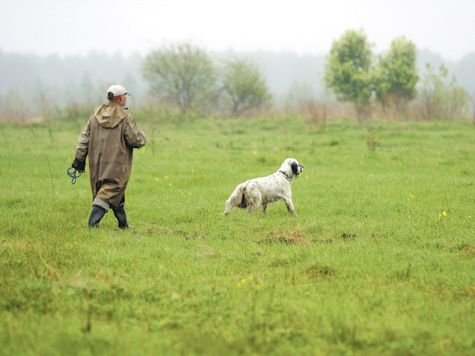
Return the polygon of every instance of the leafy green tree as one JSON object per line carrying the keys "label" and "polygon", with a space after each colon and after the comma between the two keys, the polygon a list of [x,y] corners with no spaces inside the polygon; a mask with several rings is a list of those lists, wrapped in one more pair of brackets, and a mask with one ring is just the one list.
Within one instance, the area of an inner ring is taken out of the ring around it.
{"label": "leafy green tree", "polygon": [[468,94],[464,88],[458,85],[455,75],[449,80],[448,70],[443,64],[439,68],[439,74],[435,73],[432,65],[426,62],[426,71],[423,76],[422,83],[422,87],[420,91],[419,98],[424,110],[424,115],[426,119],[438,119],[447,118],[452,119],[463,118],[467,116],[470,108],[470,99]]}
{"label": "leafy green tree", "polygon": [[367,40],[366,34],[361,30],[347,30],[339,40],[334,41],[330,52],[326,59],[324,74],[324,79],[327,87],[332,88],[338,100],[353,103],[356,107],[359,118],[363,117],[368,109],[372,93],[370,72],[373,60],[372,45]]}
{"label": "leafy green tree", "polygon": [[377,99],[381,102],[384,108],[391,104],[395,105],[396,109],[400,110],[405,108],[406,104],[416,96],[416,85],[419,80],[417,66],[417,52],[415,44],[408,40],[403,36],[392,41],[389,52],[379,56],[379,63],[372,69],[374,88]]}
{"label": "leafy green tree", "polygon": [[225,103],[225,106],[230,106],[231,117],[237,117],[241,115],[248,114],[253,110],[261,108],[265,106],[270,101],[271,97],[264,78],[259,68],[255,63],[237,58],[234,58],[225,62],[223,73],[223,88],[221,101]]}
{"label": "leafy green tree", "polygon": [[162,47],[153,51],[146,57],[142,70],[144,77],[150,84],[153,92],[157,94],[161,99],[168,103],[177,105],[183,113],[204,108],[207,104],[208,100],[215,94],[215,85],[217,78],[216,68],[206,51],[189,43],[180,43]]}

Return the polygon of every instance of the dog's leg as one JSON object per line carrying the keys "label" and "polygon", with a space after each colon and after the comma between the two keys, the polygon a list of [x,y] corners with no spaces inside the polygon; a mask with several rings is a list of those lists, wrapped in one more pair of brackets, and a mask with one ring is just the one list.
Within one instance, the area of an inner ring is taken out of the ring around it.
{"label": "dog's leg", "polygon": [[260,203],[252,203],[251,205],[250,203],[249,213],[251,213],[255,211],[260,207]]}
{"label": "dog's leg", "polygon": [[264,204],[263,206],[263,210],[262,210],[265,215],[267,212],[267,204]]}
{"label": "dog's leg", "polygon": [[285,203],[289,212],[293,215],[295,215],[295,210],[291,199],[285,199]]}
{"label": "dog's leg", "polygon": [[260,194],[255,194],[253,197],[249,196],[248,200],[249,202],[249,213],[251,213],[258,209],[261,206],[262,202],[262,198]]}

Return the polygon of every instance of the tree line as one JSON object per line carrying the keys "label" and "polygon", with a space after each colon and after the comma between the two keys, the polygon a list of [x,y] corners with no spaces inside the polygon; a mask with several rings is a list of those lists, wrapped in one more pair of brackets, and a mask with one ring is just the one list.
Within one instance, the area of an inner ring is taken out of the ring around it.
{"label": "tree line", "polygon": [[144,76],[149,83],[152,92],[167,104],[177,106],[184,113],[197,110],[208,112],[218,111],[233,117],[249,114],[256,110],[264,108],[270,103],[271,94],[260,69],[255,63],[237,57],[221,61],[218,66],[205,50],[189,43],[182,43],[169,45],[153,51],[146,57],[142,69]]}
{"label": "tree line", "polygon": [[[339,101],[353,104],[358,119],[369,118],[375,101],[381,106],[383,114],[388,111],[407,113],[409,106],[425,119],[432,118],[448,118],[453,119],[469,115],[471,108],[470,97],[464,88],[457,84],[455,76],[449,80],[447,68],[442,65],[437,74],[432,66],[428,65],[421,79],[417,65],[417,49],[414,43],[404,37],[397,38],[392,41],[389,51],[376,56],[363,30],[347,30],[333,45],[325,60],[324,75],[324,82],[327,88],[331,89]],[[263,108],[270,103],[271,95],[261,71],[254,63],[236,57],[222,62],[220,66],[216,65],[205,50],[187,43],[163,47],[150,53],[146,58],[142,70],[151,88],[165,103],[177,105],[183,113],[190,111],[202,110],[208,112],[218,109],[232,117],[251,114],[255,110]],[[416,87],[420,83],[419,94]]]}
{"label": "tree line", "polygon": [[[414,105],[419,108],[419,114],[427,118],[448,118],[452,119],[465,116],[472,110],[469,95],[463,87],[457,84],[455,76],[450,79],[447,68],[441,64],[438,74],[431,65],[427,63],[425,74],[420,79],[417,64],[417,50],[415,44],[404,37],[394,39],[388,52],[375,56],[372,50],[372,46],[363,30],[348,30],[337,40],[333,44],[325,65],[325,82],[327,87],[332,89],[340,101],[348,102],[354,105],[358,119],[369,118],[373,100],[378,101],[384,111],[391,109],[405,112],[412,101],[418,99]],[[420,82],[420,91],[418,96],[416,85]]]}
{"label": "tree line", "polygon": [[[361,119],[373,116],[395,114],[409,117],[414,115],[421,119],[466,117],[473,114],[473,104],[465,88],[460,86],[444,65],[436,66],[427,64],[422,71],[418,64],[418,52],[416,46],[404,37],[395,39],[387,52],[375,55],[371,44],[362,30],[348,30],[333,44],[329,53],[323,59],[310,57],[299,59],[307,65],[314,63],[311,76],[304,73],[293,57],[284,53],[265,61],[260,57],[233,53],[219,56],[191,43],[176,43],[159,47],[145,56],[134,55],[131,60],[123,58],[119,53],[108,59],[95,54],[93,61],[88,60],[79,83],[75,84],[62,73],[77,75],[76,68],[80,68],[80,58],[68,58],[60,60],[56,57],[46,58],[41,64],[37,58],[23,75],[31,75],[37,71],[48,79],[64,80],[63,87],[44,82],[38,75],[32,84],[19,90],[6,90],[2,87],[8,83],[22,78],[14,68],[25,68],[25,58],[20,56],[4,56],[0,50],[0,71],[4,80],[0,84],[0,117],[20,115],[80,115],[104,99],[103,88],[116,81],[135,89],[131,104],[135,108],[151,105],[179,110],[183,113],[198,112],[209,115],[217,114],[232,117],[247,116],[279,110],[292,110],[312,116],[329,115],[329,103],[342,103],[344,107],[353,107],[356,116]],[[279,81],[288,80],[289,74],[308,79],[294,82],[286,95],[277,94],[274,85]],[[314,90],[320,86],[327,90],[318,92]],[[67,97],[61,104],[59,97]]]}

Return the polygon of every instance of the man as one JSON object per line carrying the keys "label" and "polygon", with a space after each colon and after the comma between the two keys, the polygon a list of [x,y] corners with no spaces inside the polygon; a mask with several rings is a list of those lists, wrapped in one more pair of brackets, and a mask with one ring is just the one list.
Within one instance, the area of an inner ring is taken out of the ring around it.
{"label": "man", "polygon": [[73,160],[72,167],[80,172],[84,171],[86,157],[89,156],[90,181],[93,195],[93,204],[88,223],[88,227],[97,227],[103,216],[111,209],[118,221],[119,228],[124,229],[129,228],[124,207],[125,199],[124,195],[131,172],[134,148],[139,148],[145,145],[146,139],[144,132],[139,132],[133,117],[124,106],[126,102],[126,95],[130,95],[122,85],[112,85],[107,91],[108,104],[98,107],[87,123],[84,130],[80,135],[77,143],[74,162]]}

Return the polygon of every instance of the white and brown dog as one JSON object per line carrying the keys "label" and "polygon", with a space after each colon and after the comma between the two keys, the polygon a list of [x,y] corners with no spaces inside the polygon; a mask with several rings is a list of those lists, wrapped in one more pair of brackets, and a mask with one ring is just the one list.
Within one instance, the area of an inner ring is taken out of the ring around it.
{"label": "white and brown dog", "polygon": [[269,203],[275,202],[283,198],[288,210],[291,214],[295,215],[295,210],[291,198],[291,183],[295,177],[302,173],[304,167],[298,163],[294,158],[287,158],[277,172],[269,176],[249,180],[243,183],[239,184],[226,202],[224,214],[229,214],[234,207],[245,208],[249,206],[249,212],[253,212],[262,205],[263,207],[263,213],[266,213],[267,205]]}

